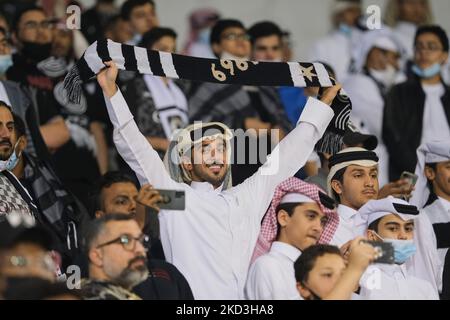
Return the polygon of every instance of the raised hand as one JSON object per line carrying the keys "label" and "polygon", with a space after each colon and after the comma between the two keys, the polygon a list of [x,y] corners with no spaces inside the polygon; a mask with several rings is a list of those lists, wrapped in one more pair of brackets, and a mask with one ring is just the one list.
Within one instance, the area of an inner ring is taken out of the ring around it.
{"label": "raised hand", "polygon": [[117,91],[116,81],[118,73],[118,69],[116,65],[113,61],[106,61],[108,62],[104,62],[104,63],[106,67],[98,73],[97,78],[97,80],[100,86],[107,97],[110,98],[114,95]]}

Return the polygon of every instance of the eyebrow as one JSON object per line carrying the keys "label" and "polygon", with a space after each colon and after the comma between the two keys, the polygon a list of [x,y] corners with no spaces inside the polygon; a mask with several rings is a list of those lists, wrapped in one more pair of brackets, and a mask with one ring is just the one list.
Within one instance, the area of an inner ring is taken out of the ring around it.
{"label": "eyebrow", "polygon": [[388,222],[384,225],[387,226],[391,225],[394,226],[400,226],[400,224],[396,222]]}

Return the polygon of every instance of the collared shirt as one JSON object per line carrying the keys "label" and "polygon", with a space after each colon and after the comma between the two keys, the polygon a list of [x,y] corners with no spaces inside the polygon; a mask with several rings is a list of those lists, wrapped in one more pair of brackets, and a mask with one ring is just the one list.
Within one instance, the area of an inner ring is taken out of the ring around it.
{"label": "collared shirt", "polygon": [[428,282],[409,275],[407,272],[405,265],[399,265],[395,264],[391,265],[383,264],[374,264],[368,268],[361,278],[360,283],[361,288],[360,293],[361,299],[370,300],[438,300],[439,298],[436,290],[433,289],[432,285]]}
{"label": "collared shirt", "polygon": [[250,300],[295,300],[299,298],[299,294],[296,287],[296,283],[294,267],[294,263],[301,254],[301,251],[289,244],[281,242],[273,242],[270,251],[256,260],[249,270],[245,291],[246,298]]}
{"label": "collared shirt", "polygon": [[337,212],[340,218],[338,227],[330,243],[331,244],[340,247],[345,244],[349,241],[363,234],[363,229],[364,224],[359,215],[357,211],[347,206],[340,204],[337,209]]}
{"label": "collared shirt", "polygon": [[298,169],[304,165],[316,143],[323,134],[333,115],[332,108],[315,99],[309,99],[296,128],[278,144],[264,165],[254,175],[238,186],[219,193],[199,190],[183,183],[178,183],[171,179],[158,155],[140,132],[120,91],[110,99],[106,99],[109,115],[114,127],[114,141],[119,152],[136,174],[141,184],[151,183],[155,188],[184,190],[186,194],[186,208],[183,212],[162,210],[159,215],[160,223],[161,240],[167,261],[175,265],[187,279],[196,299],[243,299],[245,282],[251,258],[261,226],[261,221],[272,198],[277,185],[289,177],[293,176]]}

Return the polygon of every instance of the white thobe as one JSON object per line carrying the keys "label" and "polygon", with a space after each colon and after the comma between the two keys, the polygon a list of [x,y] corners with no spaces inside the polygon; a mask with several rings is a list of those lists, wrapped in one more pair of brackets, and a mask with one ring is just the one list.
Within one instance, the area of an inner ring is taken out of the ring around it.
{"label": "white thobe", "polygon": [[437,291],[433,288],[431,284],[426,281],[417,278],[408,274],[405,265],[399,265],[395,264],[391,265],[383,264],[375,264],[368,267],[368,268],[361,278],[360,283],[361,288],[360,293],[360,298],[367,300],[438,300],[439,298]]}
{"label": "white thobe", "polygon": [[427,142],[450,139],[450,128],[441,98],[445,93],[445,87],[440,83],[435,85],[421,85],[426,95],[423,118],[421,145]]}
{"label": "white thobe", "polygon": [[211,187],[198,188],[182,183],[178,183],[171,179],[157,153],[140,132],[120,91],[110,99],[106,99],[109,115],[114,127],[114,142],[120,154],[136,174],[141,184],[151,183],[156,189],[173,189],[184,190],[186,194],[186,207],[184,211],[169,211],[163,210],[159,213],[161,240],[167,261],[175,265],[187,279],[196,299],[243,299],[245,283],[252,255],[260,229],[262,219],[273,196],[274,191],[278,184],[295,174],[306,162],[316,143],[323,134],[334,114],[329,106],[315,99],[309,99],[296,128],[278,144],[264,165],[251,177],[241,184],[222,192],[217,192]]}
{"label": "white thobe", "polygon": [[249,271],[245,291],[246,298],[250,300],[295,300],[299,299],[299,295],[296,284],[294,265],[295,262],[301,254],[300,250],[293,246],[282,242],[273,242],[270,251],[266,254],[260,257],[254,262]]}
{"label": "white thobe", "polygon": [[355,239],[355,238],[364,234],[364,228],[366,225],[362,220],[359,215],[357,211],[347,206],[340,204],[337,209],[337,212],[339,216],[339,224],[333,237],[330,244],[340,247],[345,244],[349,241]]}

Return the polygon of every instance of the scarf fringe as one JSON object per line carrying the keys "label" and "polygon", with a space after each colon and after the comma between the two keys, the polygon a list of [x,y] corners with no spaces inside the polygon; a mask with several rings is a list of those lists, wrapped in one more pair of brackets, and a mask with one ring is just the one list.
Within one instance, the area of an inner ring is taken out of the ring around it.
{"label": "scarf fringe", "polygon": [[79,104],[81,100],[82,91],[82,87],[83,81],[82,81],[80,73],[76,65],[71,68],[69,72],[66,76],[64,80],[64,89],[66,90],[68,97],[69,101],[73,102],[74,103]]}
{"label": "scarf fringe", "polygon": [[326,131],[321,139],[316,143],[315,150],[317,152],[323,153],[327,153],[333,155],[337,153],[342,149],[344,145],[343,140],[343,136],[339,134],[330,131]]}

